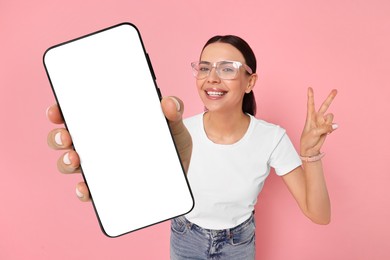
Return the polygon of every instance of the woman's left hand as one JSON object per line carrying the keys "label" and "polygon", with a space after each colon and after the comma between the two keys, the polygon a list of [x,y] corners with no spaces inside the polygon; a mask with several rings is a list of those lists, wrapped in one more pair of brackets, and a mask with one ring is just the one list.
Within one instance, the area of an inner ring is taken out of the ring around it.
{"label": "woman's left hand", "polygon": [[315,156],[319,154],[322,146],[328,134],[332,133],[336,128],[337,130],[338,125],[333,123],[334,114],[330,113],[326,113],[333,100],[337,94],[337,90],[332,90],[325,101],[323,103],[317,112],[315,108],[313,90],[312,88],[308,88],[307,114],[306,121],[301,137],[300,148],[301,156]]}

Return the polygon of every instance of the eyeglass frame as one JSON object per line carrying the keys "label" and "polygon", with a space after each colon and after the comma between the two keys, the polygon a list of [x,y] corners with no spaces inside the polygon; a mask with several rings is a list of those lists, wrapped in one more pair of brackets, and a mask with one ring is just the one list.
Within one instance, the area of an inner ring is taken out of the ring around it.
{"label": "eyeglass frame", "polygon": [[[217,69],[217,68],[218,65],[225,62],[230,62],[234,64],[238,67],[237,70],[238,68],[236,75],[231,79],[235,79],[237,77],[239,68],[242,67],[250,74],[248,75],[252,75],[253,73],[252,69],[246,64],[238,61],[224,60],[222,61],[220,61],[212,63],[207,61],[199,61],[191,62],[191,66],[193,71],[193,76],[198,79],[202,79],[207,78],[210,74],[210,73],[213,68]],[[199,71],[195,69],[195,66],[200,64],[202,63],[210,65],[211,65],[211,69],[208,72],[204,77],[200,78],[197,77]],[[218,70],[216,70],[216,72],[219,78],[224,79],[219,75]],[[195,76],[195,72],[196,70],[196,74]],[[228,80],[230,79],[226,79],[224,80]]]}

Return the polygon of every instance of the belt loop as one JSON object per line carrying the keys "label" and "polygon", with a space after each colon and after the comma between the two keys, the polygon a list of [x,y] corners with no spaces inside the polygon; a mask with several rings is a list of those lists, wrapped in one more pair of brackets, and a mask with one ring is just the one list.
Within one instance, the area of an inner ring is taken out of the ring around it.
{"label": "belt loop", "polygon": [[229,240],[232,239],[233,236],[232,229],[226,229],[226,236]]}
{"label": "belt loop", "polygon": [[186,224],[187,228],[191,230],[192,226],[192,223],[188,222]]}
{"label": "belt loop", "polygon": [[190,231],[192,228],[193,223],[188,220],[183,216],[184,221],[186,226]]}

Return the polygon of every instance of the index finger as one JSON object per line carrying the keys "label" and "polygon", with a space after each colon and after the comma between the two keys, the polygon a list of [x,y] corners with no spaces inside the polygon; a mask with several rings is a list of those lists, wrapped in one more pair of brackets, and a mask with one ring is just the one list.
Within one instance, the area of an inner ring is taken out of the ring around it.
{"label": "index finger", "polygon": [[310,119],[313,114],[314,112],[315,114],[315,110],[314,95],[313,90],[310,86],[307,91],[307,119]]}
{"label": "index finger", "polygon": [[47,109],[46,113],[47,117],[51,122],[56,124],[60,124],[64,123],[64,121],[60,112],[59,108],[57,104],[53,104]]}
{"label": "index finger", "polygon": [[318,112],[321,114],[325,114],[325,113],[331,104],[333,100],[336,96],[337,94],[337,90],[335,89],[333,89],[321,106]]}

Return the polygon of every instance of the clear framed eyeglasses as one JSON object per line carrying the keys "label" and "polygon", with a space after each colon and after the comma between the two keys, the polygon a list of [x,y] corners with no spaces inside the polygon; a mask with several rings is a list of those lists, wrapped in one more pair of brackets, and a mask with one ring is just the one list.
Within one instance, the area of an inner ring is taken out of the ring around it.
{"label": "clear framed eyeglasses", "polygon": [[209,76],[210,72],[211,72],[212,68],[215,68],[217,74],[220,79],[230,80],[235,79],[241,66],[250,74],[252,74],[252,69],[247,65],[237,61],[221,61],[212,63],[205,61],[198,61],[196,62],[192,62],[191,64],[194,77],[198,79],[203,79]]}

